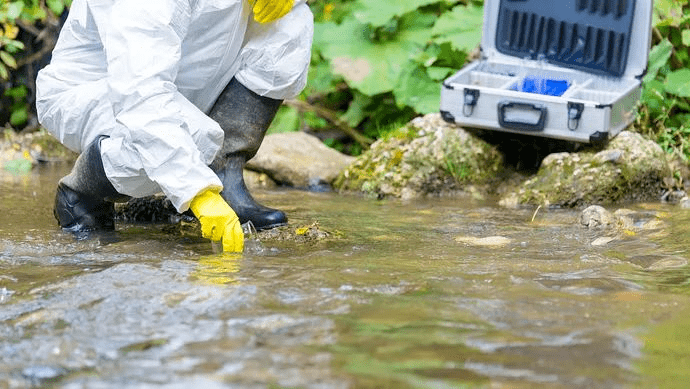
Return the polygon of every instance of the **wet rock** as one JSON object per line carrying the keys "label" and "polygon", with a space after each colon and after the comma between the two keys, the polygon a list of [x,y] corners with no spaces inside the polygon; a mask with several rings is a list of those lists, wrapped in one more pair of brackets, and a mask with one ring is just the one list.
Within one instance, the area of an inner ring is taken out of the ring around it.
{"label": "wet rock", "polygon": [[32,385],[37,386],[44,384],[48,382],[56,380],[68,373],[66,372],[68,371],[60,367],[46,366],[30,366],[22,369],[22,376],[32,383]]}
{"label": "wet rock", "polygon": [[522,183],[516,190],[518,202],[524,204],[554,205],[567,207],[582,206],[593,204],[612,204],[630,201],[659,201],[663,193],[664,180],[671,175],[670,164],[663,150],[655,142],[643,138],[640,134],[623,131],[608,144],[603,151],[589,150],[576,153],[554,153],[544,159],[536,175]]}
{"label": "wet rock", "polygon": [[600,206],[595,205],[587,208],[581,213],[580,218],[580,223],[585,226],[591,229],[602,229],[606,228],[610,226],[614,223],[614,218],[612,213],[608,211],[604,208]]}
{"label": "wet rock", "polygon": [[661,216],[658,212],[648,211],[641,212],[628,209],[620,209],[614,212],[614,214],[618,227],[622,229],[633,231],[648,231],[663,228],[666,224],[661,220]]}
{"label": "wet rock", "polygon": [[45,131],[37,131],[17,134],[12,130],[4,130],[4,140],[0,144],[0,165],[4,170],[13,171],[18,171],[30,170],[36,164],[40,162],[73,162],[78,155],[60,144],[59,141]]}
{"label": "wet rock", "polygon": [[116,220],[129,223],[178,223],[184,220],[189,220],[194,219],[193,215],[187,214],[179,214],[170,201],[162,194],[138,198],[133,198],[126,202],[115,204],[115,214]]}
{"label": "wet rock", "polygon": [[601,206],[591,206],[583,210],[580,216],[580,224],[591,230],[601,231],[604,236],[600,236],[594,239],[590,244],[593,246],[605,246],[610,243],[616,241],[644,232],[649,232],[665,228],[667,224],[662,219],[666,214],[662,212],[648,211],[637,211],[624,208],[611,212]]}
{"label": "wet rock", "polygon": [[602,237],[598,238],[591,242],[591,245],[594,246],[604,246],[611,242],[616,240],[616,237],[612,237],[606,236],[608,237]]}
{"label": "wet rock", "polygon": [[463,243],[472,246],[496,248],[504,247],[512,242],[512,240],[508,238],[500,236],[492,236],[488,237],[480,238],[469,236],[462,236],[454,238],[456,242]]}
{"label": "wet rock", "polygon": [[423,117],[417,118],[388,138],[380,139],[366,152],[345,169],[334,183],[334,187],[342,191],[362,192],[378,197],[393,197],[409,199],[431,194],[466,193],[469,187],[486,186],[496,178],[502,166],[502,157],[495,147],[471,135],[461,128],[443,121],[439,114],[430,114]]}
{"label": "wet rock", "polygon": [[341,153],[325,145],[317,138],[303,132],[273,134],[266,136],[255,157],[246,163],[248,169],[265,173],[279,183],[299,188],[305,188],[313,190],[330,190],[330,185],[344,168],[352,162],[354,158]]}
{"label": "wet rock", "polygon": [[320,226],[318,222],[312,222],[314,223],[303,225],[290,225],[257,232],[255,236],[260,241],[290,241],[302,244],[307,243],[313,243],[325,240],[339,237],[340,233],[336,231],[329,231]]}

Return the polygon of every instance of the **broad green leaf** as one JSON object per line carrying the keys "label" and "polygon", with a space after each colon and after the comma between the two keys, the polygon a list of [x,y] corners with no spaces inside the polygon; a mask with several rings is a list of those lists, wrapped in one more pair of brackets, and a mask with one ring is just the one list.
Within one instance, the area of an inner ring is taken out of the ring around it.
{"label": "broad green leaf", "polygon": [[24,44],[20,41],[6,39],[8,40],[1,42],[0,43],[4,43],[6,51],[10,52],[11,53],[19,51],[24,49]]}
{"label": "broad green leaf", "polygon": [[363,94],[355,90],[354,93],[353,100],[351,101],[347,111],[342,117],[351,127],[357,127],[366,117],[368,113],[366,109],[369,104],[371,104],[372,100],[369,96]]}
{"label": "broad green leaf", "polygon": [[279,133],[294,132],[298,130],[300,121],[299,117],[299,113],[296,109],[289,107],[285,106],[281,106],[275,118],[267,132],[267,133],[272,134]]}
{"label": "broad green leaf", "polygon": [[665,84],[665,88],[667,92],[677,96],[684,97],[690,97],[690,69],[684,68],[672,72],[667,75]]}
{"label": "broad green leaf", "polygon": [[650,51],[649,59],[648,74],[644,77],[643,82],[648,82],[655,79],[660,69],[665,65],[672,54],[673,46],[668,39],[664,39]]}
{"label": "broad green leaf", "polygon": [[0,59],[6,65],[11,68],[16,69],[17,65],[16,61],[13,56],[8,53],[4,51],[0,51]]}
{"label": "broad green leaf", "polygon": [[688,29],[686,29],[682,31],[682,40],[684,45],[686,46],[690,46],[690,30]]}
{"label": "broad green leaf", "polygon": [[447,12],[440,16],[432,29],[432,34],[436,37],[435,42],[439,44],[446,42],[450,42],[454,47],[469,51],[477,47],[481,41],[483,20],[483,7],[471,6],[456,6],[451,12]]}
{"label": "broad green leaf", "polygon": [[27,90],[26,86],[22,85],[19,86],[11,88],[8,88],[3,94],[6,96],[11,97],[16,101],[21,99],[27,96]]}
{"label": "broad green leaf", "polygon": [[445,79],[458,69],[451,68],[447,67],[437,67],[433,66],[427,68],[427,73],[430,78],[437,81],[441,81]]}
{"label": "broad green leaf", "polygon": [[654,0],[654,16],[653,25],[658,26],[671,26],[678,27],[683,19],[682,5],[687,1],[684,0]]}
{"label": "broad green leaf", "polygon": [[4,64],[0,63],[0,80],[6,80],[9,78],[9,74],[8,70],[5,66]]}
{"label": "broad green leaf", "polygon": [[430,4],[439,2],[439,0],[378,0],[374,1],[359,1],[359,8],[354,12],[354,16],[359,22],[372,25],[376,27],[385,25],[391,19],[395,17],[400,17],[405,14],[416,10],[420,7]]}
{"label": "broad green leaf", "polygon": [[6,10],[4,16],[0,21],[8,20],[12,21],[16,19],[20,16],[23,9],[24,5],[23,1],[16,1],[6,4]]}
{"label": "broad green leaf", "polygon": [[46,4],[55,15],[61,15],[65,8],[65,3],[61,0],[46,0]]}
{"label": "broad green leaf", "polygon": [[305,91],[308,95],[320,95],[328,93],[339,78],[332,73],[330,66],[327,61],[318,60],[320,61],[312,61],[312,66],[310,67],[308,75],[309,79],[306,86]]}
{"label": "broad green leaf", "polygon": [[421,51],[420,32],[415,30],[404,30],[397,34],[394,40],[376,43],[370,41],[367,35],[367,26],[349,17],[339,25],[332,23],[319,23],[315,25],[314,47],[322,52],[324,56],[330,60],[333,72],[342,76],[350,86],[370,96],[391,91],[397,83],[404,65]]}
{"label": "broad green leaf", "polygon": [[664,106],[667,101],[663,82],[653,79],[652,80],[644,84],[642,96],[642,102],[646,105],[653,117],[657,117],[665,112]]}
{"label": "broad green leaf", "polygon": [[38,6],[36,6],[29,8],[25,8],[23,11],[22,17],[31,20],[44,20],[47,16],[46,11],[42,8]]}
{"label": "broad green leaf", "polygon": [[431,29],[438,18],[432,14],[421,14],[413,12],[403,16],[400,21],[400,30],[399,34],[403,34],[405,40],[417,43],[423,47],[432,41],[432,36]]}
{"label": "broad green leaf", "polygon": [[23,108],[13,110],[10,116],[10,124],[14,126],[17,126],[22,125],[26,123],[28,119],[28,111],[26,107],[21,107]]}
{"label": "broad green leaf", "polygon": [[393,92],[399,105],[407,105],[413,107],[417,112],[425,114],[439,111],[440,99],[440,83],[431,79],[427,74],[424,68],[411,63],[401,75],[399,82]]}

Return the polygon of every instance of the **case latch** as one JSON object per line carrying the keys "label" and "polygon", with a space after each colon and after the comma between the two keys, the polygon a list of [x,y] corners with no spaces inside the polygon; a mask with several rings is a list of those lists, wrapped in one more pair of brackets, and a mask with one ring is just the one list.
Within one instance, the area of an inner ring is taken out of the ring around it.
{"label": "case latch", "polygon": [[584,104],[580,103],[568,102],[568,126],[569,130],[574,131],[579,127],[579,123],[583,113],[584,109]]}
{"label": "case latch", "polygon": [[464,91],[464,95],[463,116],[467,117],[471,116],[476,105],[480,94],[479,90],[475,89],[465,88]]}

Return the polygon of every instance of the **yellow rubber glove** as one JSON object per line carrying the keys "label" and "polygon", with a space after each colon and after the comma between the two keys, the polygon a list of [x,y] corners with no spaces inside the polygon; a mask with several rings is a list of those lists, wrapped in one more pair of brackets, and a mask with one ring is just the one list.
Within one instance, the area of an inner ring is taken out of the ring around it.
{"label": "yellow rubber glove", "polygon": [[195,197],[190,204],[190,208],[200,222],[202,231],[202,236],[213,241],[222,241],[224,252],[242,252],[244,245],[244,236],[242,228],[238,218],[236,214],[223,198],[219,194],[209,190],[206,190]]}
{"label": "yellow rubber glove", "polygon": [[248,0],[249,4],[253,7],[254,19],[260,23],[268,23],[278,19],[287,14],[292,8],[295,0]]}

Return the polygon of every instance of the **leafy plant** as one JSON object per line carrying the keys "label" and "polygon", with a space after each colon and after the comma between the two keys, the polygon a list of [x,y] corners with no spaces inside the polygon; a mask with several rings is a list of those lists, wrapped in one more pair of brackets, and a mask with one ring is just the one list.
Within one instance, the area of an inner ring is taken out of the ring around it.
{"label": "leafy plant", "polygon": [[58,29],[58,18],[71,3],[71,0],[19,0],[11,1],[3,0],[0,4],[0,95],[3,103],[0,109],[0,125],[7,121],[14,126],[22,125],[27,122],[31,113],[29,109],[29,88],[33,88],[33,80],[36,67],[31,65],[35,62],[39,61],[49,54],[54,44]]}
{"label": "leafy plant", "polygon": [[[483,16],[481,1],[421,0],[342,0],[322,5],[311,5],[316,18],[312,65],[307,89],[300,98],[331,111],[338,121],[363,135],[356,150],[366,146],[396,124],[406,123],[416,115],[439,111],[440,82],[465,64],[471,51],[477,47],[480,41]],[[291,115],[287,110],[278,117]],[[330,139],[331,144],[340,144]],[[283,127],[274,131],[287,130]]]}
{"label": "leafy plant", "polygon": [[642,102],[637,122],[637,130],[654,138],[669,153],[674,153],[688,160],[690,156],[690,142],[687,137],[690,133],[690,43],[690,3],[686,0],[655,0],[653,28],[654,44],[649,57],[648,73],[643,80]]}

